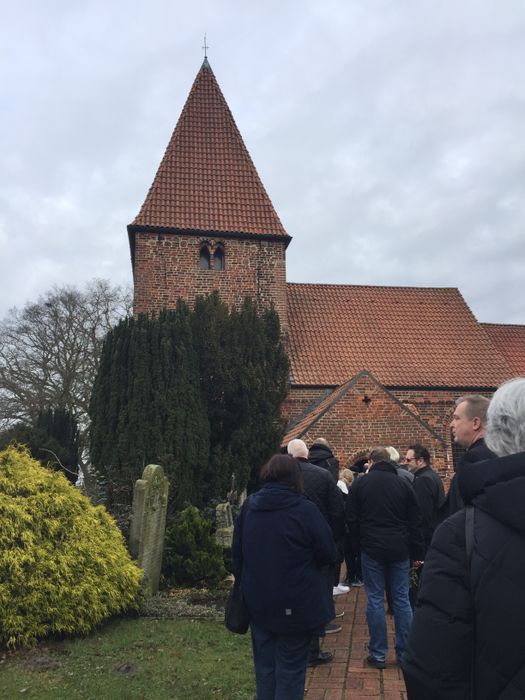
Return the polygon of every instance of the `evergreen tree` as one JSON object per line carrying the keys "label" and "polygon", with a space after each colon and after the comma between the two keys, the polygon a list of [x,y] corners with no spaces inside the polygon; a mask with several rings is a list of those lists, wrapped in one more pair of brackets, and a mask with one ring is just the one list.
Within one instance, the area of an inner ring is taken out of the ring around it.
{"label": "evergreen tree", "polygon": [[260,467],[277,450],[283,433],[280,406],[285,396],[289,365],[282,343],[278,314],[272,309],[258,313],[253,301],[246,299],[240,310],[230,312],[215,292],[206,298],[198,298],[193,312],[180,300],[175,310],[163,311],[155,318],[144,316],[126,319],[108,333],[102,350],[100,365],[91,400],[91,458],[95,469],[106,485],[109,506],[117,516],[121,505],[129,511],[134,483],[148,463],[161,463],[170,481],[170,513],[188,503],[202,507],[225,498],[234,473],[238,489],[255,483]]}
{"label": "evergreen tree", "polygon": [[0,449],[4,449],[11,443],[16,443],[27,446],[32,457],[42,464],[63,472],[70,482],[75,483],[78,477],[79,451],[79,432],[77,424],[71,413],[63,408],[58,408],[40,411],[35,422],[31,425],[19,423],[4,431],[0,435]]}
{"label": "evergreen tree", "polygon": [[197,360],[194,353],[188,309],[181,301],[175,311],[164,311],[156,318],[141,316],[137,319],[126,319],[109,333],[104,344],[99,371],[95,382],[90,411],[92,420],[91,435],[91,455],[94,468],[106,485],[109,506],[116,514],[122,508],[129,510],[134,484],[148,463],[160,463],[170,481],[170,511],[181,507],[188,502],[199,502],[198,479],[208,461],[209,428],[204,404],[200,394]]}
{"label": "evergreen tree", "polygon": [[214,477],[209,483],[211,497],[224,499],[233,473],[239,488],[255,485],[259,469],[270,456],[278,450],[284,427],[280,414],[280,406],[285,397],[289,367],[282,341],[278,315],[272,308],[258,313],[253,301],[247,297],[239,311],[228,312],[227,308],[215,293],[207,297],[197,299],[193,316],[194,338],[201,365],[201,382],[207,402],[211,429],[210,436],[210,473]]}

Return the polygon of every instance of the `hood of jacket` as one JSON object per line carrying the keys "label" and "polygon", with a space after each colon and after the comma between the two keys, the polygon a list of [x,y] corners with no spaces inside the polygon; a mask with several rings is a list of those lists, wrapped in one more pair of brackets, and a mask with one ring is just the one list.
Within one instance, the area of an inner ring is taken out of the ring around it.
{"label": "hood of jacket", "polygon": [[333,453],[330,448],[325,445],[321,444],[313,444],[309,451],[308,461],[317,464],[322,461],[333,457]]}
{"label": "hood of jacket", "polygon": [[280,510],[293,507],[300,503],[303,497],[288,487],[274,482],[268,482],[258,491],[250,496],[249,502],[249,506],[252,510],[261,511],[271,511]]}
{"label": "hood of jacket", "polygon": [[471,464],[465,464],[457,474],[459,481],[459,490],[466,504],[472,504],[504,524],[521,533],[525,533],[524,505],[525,501],[525,452]]}

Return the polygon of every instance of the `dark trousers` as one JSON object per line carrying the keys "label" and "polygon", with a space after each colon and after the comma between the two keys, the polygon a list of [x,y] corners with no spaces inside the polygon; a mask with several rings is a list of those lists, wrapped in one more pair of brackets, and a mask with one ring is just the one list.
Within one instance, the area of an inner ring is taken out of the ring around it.
{"label": "dark trousers", "polygon": [[[326,586],[326,595],[332,597],[332,594],[335,566],[328,566],[324,566],[324,567],[320,570]],[[314,634],[311,638],[308,656],[308,660],[314,660],[319,656],[320,648],[320,636],[324,636],[324,629],[322,629],[319,634]]]}
{"label": "dark trousers", "polygon": [[362,580],[361,559],[360,551],[353,543],[349,535],[347,535],[345,541],[345,559],[347,570],[347,579],[350,585],[355,579]]}
{"label": "dark trousers", "polygon": [[289,635],[279,635],[264,631],[251,623],[252,645],[256,678],[256,694],[257,700],[303,700],[308,653],[311,636],[311,632]]}
{"label": "dark trousers", "polygon": [[345,546],[345,542],[344,538],[342,538],[336,543],[337,559],[333,569],[334,576],[333,577],[333,586],[337,586],[340,583],[341,565],[344,560]]}

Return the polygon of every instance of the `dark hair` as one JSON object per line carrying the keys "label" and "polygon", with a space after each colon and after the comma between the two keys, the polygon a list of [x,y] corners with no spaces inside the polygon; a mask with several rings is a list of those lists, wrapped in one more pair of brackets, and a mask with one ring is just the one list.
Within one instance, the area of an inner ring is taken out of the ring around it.
{"label": "dark hair", "polygon": [[415,459],[423,459],[426,465],[430,465],[430,453],[425,447],[418,443],[411,445],[409,445],[407,449],[413,451]]}
{"label": "dark hair", "polygon": [[369,459],[373,464],[377,463],[381,461],[389,462],[391,458],[388,450],[384,447],[377,446],[371,449],[369,453]]}
{"label": "dark hair", "polygon": [[260,477],[263,482],[275,482],[286,486],[300,494],[303,494],[303,477],[298,460],[290,455],[286,455],[276,454],[261,468]]}

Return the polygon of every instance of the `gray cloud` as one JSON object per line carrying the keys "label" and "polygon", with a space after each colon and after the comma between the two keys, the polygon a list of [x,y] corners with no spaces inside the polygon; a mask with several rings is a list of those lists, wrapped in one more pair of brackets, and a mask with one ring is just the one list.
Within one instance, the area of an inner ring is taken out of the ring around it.
{"label": "gray cloud", "polygon": [[476,316],[483,321],[525,323],[521,292],[525,269],[525,89],[521,74],[525,59],[525,6],[520,2],[399,0],[268,2],[256,8],[239,1],[204,1],[192,8],[179,1],[69,3],[32,1],[7,8],[0,32],[0,269],[2,288],[0,316],[12,305],[21,305],[55,284],[79,284],[97,275],[122,283],[131,279],[126,227],[139,210],[201,62],[204,30],[208,35],[210,61],[265,186],[288,232],[295,238],[287,251],[289,281],[459,287]]}

